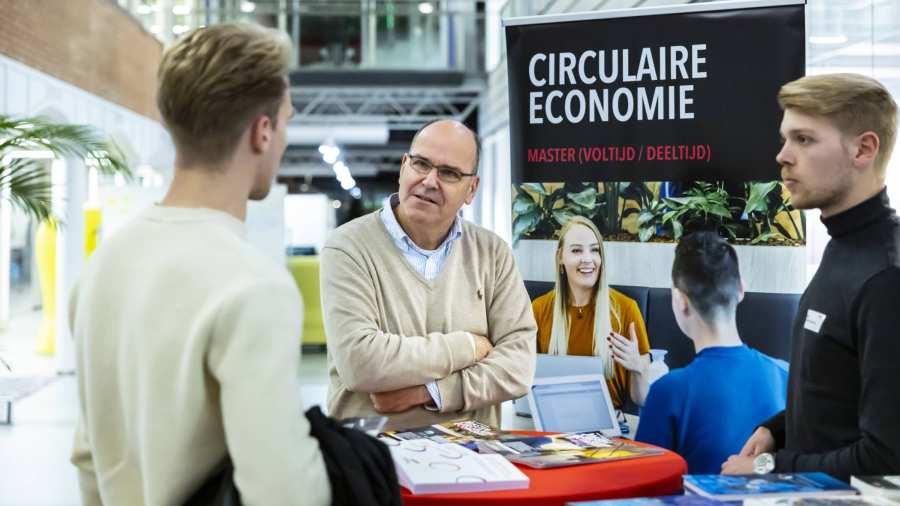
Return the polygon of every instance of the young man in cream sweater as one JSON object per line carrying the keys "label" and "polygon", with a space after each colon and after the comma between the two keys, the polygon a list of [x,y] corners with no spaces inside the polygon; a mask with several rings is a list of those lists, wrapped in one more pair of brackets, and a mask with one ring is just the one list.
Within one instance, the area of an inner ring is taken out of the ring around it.
{"label": "young man in cream sweater", "polygon": [[177,149],[173,183],[162,202],[147,210],[105,242],[93,256],[71,298],[71,325],[76,343],[80,414],[71,461],[77,466],[84,505],[181,505],[228,455],[234,463],[234,479],[244,504],[329,504],[329,482],[320,451],[301,412],[298,377],[302,301],[288,273],[245,242],[246,202],[266,197],[286,144],[285,126],[293,112],[287,79],[291,43],[276,32],[251,25],[218,25],[189,32],[164,54],[159,70],[158,106]]}
{"label": "young man in cream sweater", "polygon": [[329,410],[335,418],[387,413],[389,429],[409,428],[459,418],[472,418],[495,425],[500,423],[500,403],[524,395],[534,375],[536,327],[529,300],[508,245],[496,235],[458,217],[461,206],[472,202],[479,182],[477,167],[480,148],[476,134],[456,121],[436,121],[425,126],[416,135],[401,165],[399,190],[382,210],[349,222],[335,231],[322,250],[321,290],[329,358]]}

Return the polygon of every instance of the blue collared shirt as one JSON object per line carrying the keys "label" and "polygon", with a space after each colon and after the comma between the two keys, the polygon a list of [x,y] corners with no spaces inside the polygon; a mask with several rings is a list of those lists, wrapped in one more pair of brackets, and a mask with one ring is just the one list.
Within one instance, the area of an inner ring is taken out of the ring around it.
{"label": "blue collared shirt", "polygon": [[416,272],[428,280],[432,280],[439,274],[451,252],[453,243],[462,236],[462,223],[461,218],[457,216],[448,234],[443,243],[433,250],[425,250],[416,245],[398,222],[394,213],[393,207],[397,205],[399,199],[396,193],[389,197],[388,202],[380,213],[380,217],[393,241]]}
{"label": "blue collared shirt", "polygon": [[[432,280],[439,274],[450,255],[453,243],[462,236],[462,221],[460,217],[456,217],[448,235],[439,247],[433,250],[425,250],[416,245],[398,222],[393,208],[399,203],[399,196],[395,193],[389,197],[386,204],[379,215],[390,236],[405,258],[418,274],[427,280]],[[442,403],[439,388],[434,380],[425,385],[433,400],[438,411],[442,408]],[[470,336],[472,342],[474,355],[474,338]]]}

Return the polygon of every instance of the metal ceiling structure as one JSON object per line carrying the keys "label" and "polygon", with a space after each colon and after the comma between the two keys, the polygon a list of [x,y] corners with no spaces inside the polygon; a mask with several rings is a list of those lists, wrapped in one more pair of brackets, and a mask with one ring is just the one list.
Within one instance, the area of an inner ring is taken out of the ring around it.
{"label": "metal ceiling structure", "polygon": [[[390,132],[390,139],[385,145],[341,145],[341,157],[352,169],[354,176],[373,177],[380,173],[392,174],[398,172],[401,156],[408,150],[410,141],[415,131],[428,122],[436,119],[451,118],[464,122],[471,118],[481,100],[484,84],[468,82],[455,86],[431,86],[415,87],[407,85],[395,86],[292,86],[291,93],[296,112],[292,122],[307,127],[319,127],[324,131],[355,125],[386,125]],[[314,177],[330,177],[332,169],[323,162],[317,145],[290,144],[285,156],[283,166],[279,173],[281,178],[292,178],[310,175]]]}
{"label": "metal ceiling structure", "polygon": [[[408,143],[392,143],[384,146],[359,146],[353,145],[341,147],[342,151],[341,157],[348,166],[352,167],[354,177],[372,178],[381,173],[393,174],[399,171],[399,163],[403,153],[408,149]],[[285,152],[282,167],[279,172],[280,177],[292,178],[309,176],[314,177],[334,177],[331,166],[323,162],[321,155],[316,148],[292,145]]]}
{"label": "metal ceiling structure", "polygon": [[483,84],[439,87],[319,87],[292,87],[292,97],[296,111],[295,121],[304,125],[365,124],[387,124],[391,130],[416,130],[430,120],[450,117],[463,122],[477,107],[484,86]]}

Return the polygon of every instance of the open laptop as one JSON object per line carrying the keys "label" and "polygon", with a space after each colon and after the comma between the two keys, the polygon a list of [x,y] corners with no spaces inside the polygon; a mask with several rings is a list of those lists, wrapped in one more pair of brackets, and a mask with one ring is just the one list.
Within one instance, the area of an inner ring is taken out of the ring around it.
{"label": "open laptop", "polygon": [[622,435],[604,376],[600,374],[536,378],[527,396],[536,431],[564,432],[597,431],[608,437],[616,437]]}
{"label": "open laptop", "polygon": [[[602,361],[599,357],[589,356],[559,355],[537,354],[536,359],[535,379],[540,378],[545,378],[599,374],[603,371]],[[514,401],[514,408],[517,415],[531,417],[527,395]]]}

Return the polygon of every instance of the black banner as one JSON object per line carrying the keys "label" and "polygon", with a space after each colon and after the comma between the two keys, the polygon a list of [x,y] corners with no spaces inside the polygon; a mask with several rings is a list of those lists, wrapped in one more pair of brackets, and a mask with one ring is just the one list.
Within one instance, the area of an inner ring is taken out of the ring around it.
{"label": "black banner", "polygon": [[688,181],[703,180],[740,181],[780,179],[775,156],[780,148],[778,131],[782,114],[776,102],[777,90],[785,83],[805,75],[804,5],[795,5],[582,20],[506,26],[512,172],[512,182],[649,181]]}

